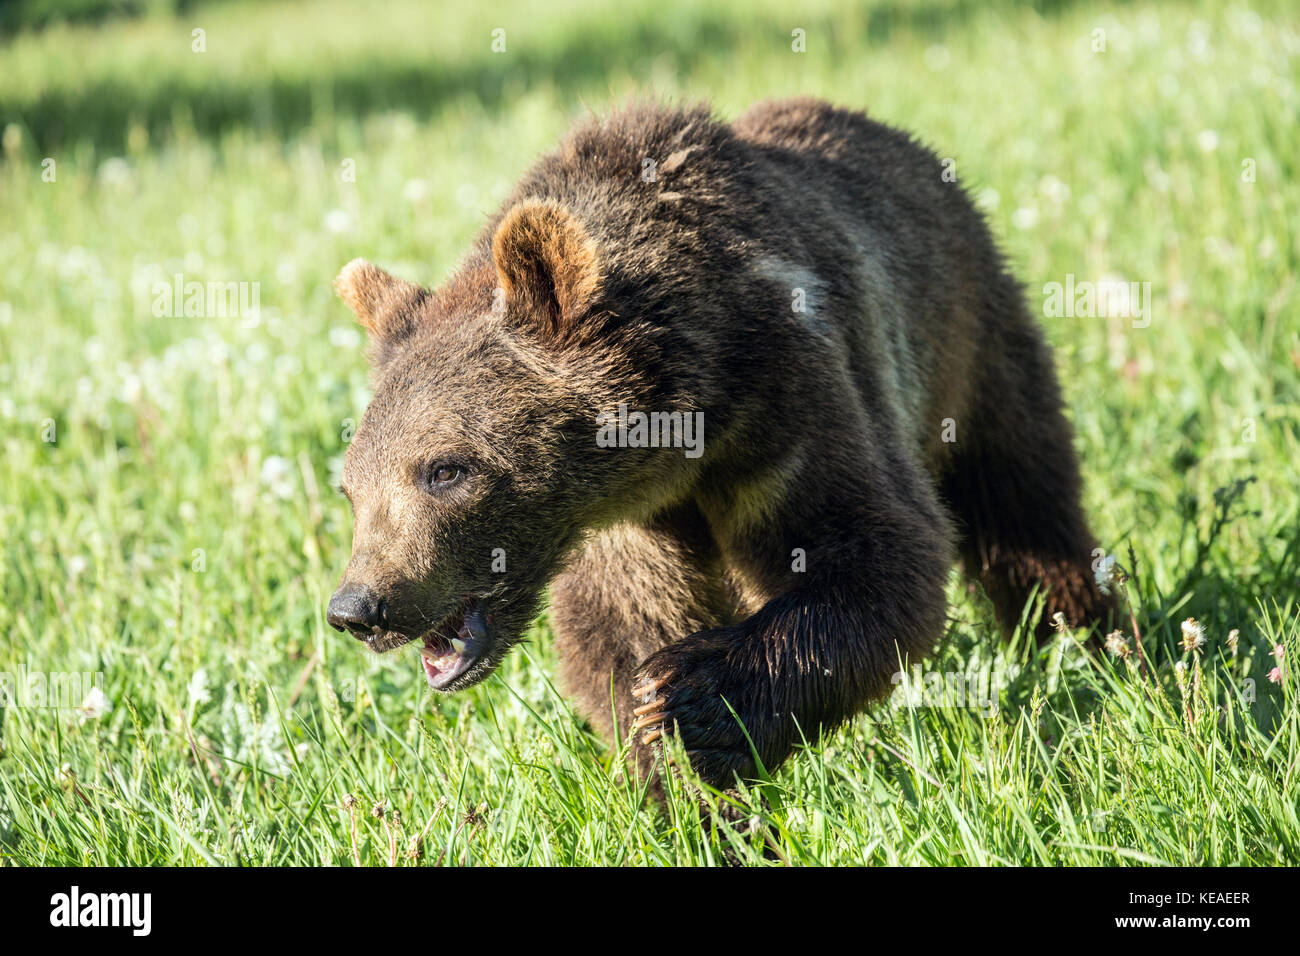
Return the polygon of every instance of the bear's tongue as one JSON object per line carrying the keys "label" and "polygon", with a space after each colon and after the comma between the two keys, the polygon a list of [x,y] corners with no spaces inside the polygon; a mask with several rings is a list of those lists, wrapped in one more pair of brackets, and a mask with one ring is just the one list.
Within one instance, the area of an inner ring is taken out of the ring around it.
{"label": "bear's tongue", "polygon": [[[419,649],[423,668],[430,685],[436,689],[448,683],[466,670],[476,661],[486,644],[486,632],[483,615],[476,603],[470,603],[458,622],[453,619],[446,628],[440,628],[441,633],[429,632]],[[455,637],[443,636],[455,626]]]}
{"label": "bear's tongue", "polygon": [[422,662],[427,678],[432,682],[437,680],[454,667],[460,656],[464,643],[459,637],[448,641],[442,637],[428,636],[420,650]]}

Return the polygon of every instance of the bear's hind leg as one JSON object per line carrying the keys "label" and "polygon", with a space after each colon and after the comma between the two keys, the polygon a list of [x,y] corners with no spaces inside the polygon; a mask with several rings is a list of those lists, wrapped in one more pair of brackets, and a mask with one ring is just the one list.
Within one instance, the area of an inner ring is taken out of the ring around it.
{"label": "bear's hind leg", "polygon": [[968,576],[977,579],[993,603],[1000,623],[1009,634],[1017,626],[1034,591],[1041,591],[1045,606],[1034,635],[1040,640],[1051,635],[1054,616],[1060,612],[1071,627],[1106,626],[1114,611],[1114,599],[1099,592],[1093,569],[1095,542],[1081,505],[1082,483],[1072,440],[1072,428],[1063,413],[1060,391],[1048,349],[1026,313],[1020,312],[987,333],[999,339],[984,360],[982,380],[965,436],[959,431],[953,459],[944,479],[943,492],[959,524],[963,565]]}

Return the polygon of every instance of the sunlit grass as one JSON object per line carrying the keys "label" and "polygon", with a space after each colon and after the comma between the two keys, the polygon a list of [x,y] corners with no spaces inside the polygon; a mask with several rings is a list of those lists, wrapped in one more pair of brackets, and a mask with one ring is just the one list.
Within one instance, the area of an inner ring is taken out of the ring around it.
{"label": "sunlit grass", "polygon": [[[1300,656],[1300,294],[1297,28],[1286,4],[1229,5],[907,4],[844,13],[828,5],[629,3],[596,15],[575,4],[463,6],[400,2],[381,18],[351,3],[221,3],[186,14],[19,35],[0,50],[0,548],[1,671],[12,676],[97,673],[109,710],[6,705],[0,718],[0,860],[23,864],[422,864],[991,863],[1300,863],[1296,654]],[[412,655],[373,658],[323,624],[323,605],[348,555],[351,518],[333,487],[341,455],[368,396],[359,335],[329,284],[341,264],[362,254],[415,281],[437,282],[524,167],[579,115],[648,88],[667,98],[707,98],[731,116],[763,96],[812,92],[910,128],[947,158],[985,207],[1037,311],[1043,285],[1068,276],[1152,283],[1150,327],[1115,318],[1045,318],[1075,420],[1096,532],[1133,576],[1127,584],[1150,673],[1131,658],[1096,668],[1070,637],[1037,653],[997,644],[984,606],[954,580],[951,632],[927,669],[997,693],[882,706],[793,760],[730,816],[762,825],[702,827],[695,802],[677,790],[661,812],[623,775],[621,756],[586,731],[551,684],[556,664],[544,621],[490,682],[454,698],[431,698]],[[155,316],[154,281],[258,282],[258,320]],[[1194,616],[1209,638],[1200,653],[1180,649],[1180,622]],[[791,29],[807,30],[808,53],[791,53]],[[207,53],[192,53],[192,29],[206,30]],[[507,53],[490,51],[495,27],[506,29]],[[1290,655],[1272,682],[1278,644]]]}

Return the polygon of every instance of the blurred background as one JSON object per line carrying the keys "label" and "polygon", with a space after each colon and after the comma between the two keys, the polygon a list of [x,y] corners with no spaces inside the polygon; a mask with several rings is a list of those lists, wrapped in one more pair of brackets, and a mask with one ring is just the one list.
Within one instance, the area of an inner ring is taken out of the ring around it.
{"label": "blurred background", "polygon": [[[1295,706],[1268,677],[1279,644],[1295,640],[1300,589],[1300,335],[1297,228],[1300,217],[1300,28],[1292,0],[1115,3],[922,0],[864,3],[751,0],[431,4],[427,2],[18,0],[0,5],[0,544],[1,671],[101,675],[72,711],[11,707],[4,711],[0,842],[10,860],[84,862],[109,853],[143,862],[348,859],[346,819],[318,820],[347,787],[428,810],[442,795],[476,807],[533,764],[574,759],[586,773],[613,763],[557,744],[582,737],[546,681],[553,671],[545,622],[494,681],[458,698],[431,700],[412,662],[365,657],[322,624],[323,605],[349,552],[351,520],[333,483],[368,396],[362,337],[329,285],[344,262],[361,255],[410,280],[437,284],[524,168],[580,117],[638,94],[709,102],[726,117],[765,97],[815,94],[910,130],[948,161],[987,215],[1053,344],[1078,435],[1095,529],[1129,572],[1136,619],[1171,682],[1185,618],[1195,616],[1230,656],[1227,683],[1252,680],[1252,714],[1269,729]],[[1149,316],[1050,314],[1043,288],[1068,281],[1150,284]],[[956,586],[949,666],[993,666],[986,609]],[[604,860],[599,851],[536,836],[545,860]],[[909,863],[973,859],[927,838],[913,841]],[[522,861],[524,834],[511,831],[476,860]],[[1166,820],[1153,809],[1146,827],[1172,827],[1168,858],[1202,822]],[[1031,842],[1008,838],[1001,859],[1060,861]],[[886,822],[866,820],[863,845],[826,854],[878,853]],[[1038,671],[1011,682],[1009,701],[1028,701],[1042,682]],[[70,778],[95,809],[83,819],[64,805]],[[292,834],[270,822],[279,800],[302,812]],[[1240,851],[1253,860],[1282,852],[1275,833]],[[945,830],[918,808],[919,831]],[[553,799],[524,786],[519,801]],[[992,823],[982,847],[1003,839]]]}

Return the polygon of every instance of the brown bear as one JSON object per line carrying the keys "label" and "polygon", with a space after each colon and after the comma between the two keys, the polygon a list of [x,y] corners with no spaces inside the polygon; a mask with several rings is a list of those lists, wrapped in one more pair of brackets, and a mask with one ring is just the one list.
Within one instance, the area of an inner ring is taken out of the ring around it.
{"label": "brown bear", "polygon": [[370,334],[375,394],[346,456],[342,485],[356,515],[352,557],[327,617],[380,652],[414,642],[432,688],[452,692],[485,679],[540,611],[547,585],[564,682],[584,713],[610,736],[634,727],[644,764],[664,733],[676,733],[704,783],[721,787],[781,763],[800,739],[839,724],[888,692],[901,663],[928,656],[945,631],[945,582],[957,556],[1011,629],[1036,593],[1043,595],[1040,635],[1059,611],[1071,625],[1088,626],[1111,611],[1091,572],[1093,540],[1080,507],[1080,475],[1050,353],[980,214],[933,154],[900,131],[816,100],[762,103],[728,126],[705,109],[637,104],[585,123],[531,168],[443,286],[430,292],[357,259],[345,267],[335,286]]}

